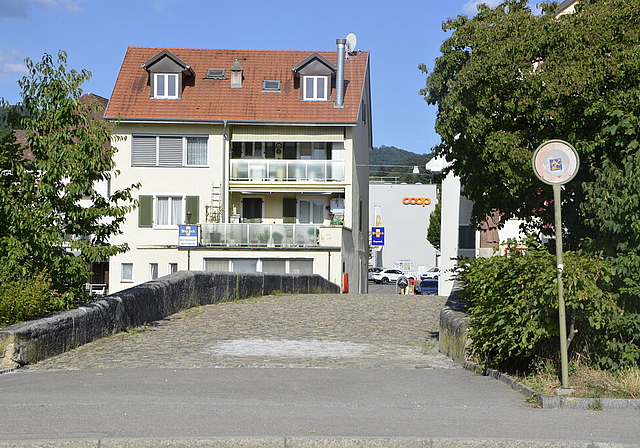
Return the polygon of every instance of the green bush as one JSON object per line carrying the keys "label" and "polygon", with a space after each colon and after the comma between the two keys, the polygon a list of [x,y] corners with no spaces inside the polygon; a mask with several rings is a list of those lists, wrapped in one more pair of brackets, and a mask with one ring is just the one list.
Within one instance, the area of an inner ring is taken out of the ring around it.
{"label": "green bush", "polygon": [[[469,304],[471,351],[486,366],[508,372],[527,372],[542,359],[559,359],[559,331],[556,260],[554,255],[541,248],[531,247],[524,251],[515,253],[508,257],[479,258],[462,262],[458,278],[462,283]],[[587,352],[597,334],[603,335],[605,324],[621,312],[609,290],[611,282],[611,267],[599,257],[588,257],[573,253],[565,253],[564,259],[563,283],[570,351],[574,354]]]}
{"label": "green bush", "polygon": [[615,370],[631,367],[637,367],[640,363],[640,314],[636,313],[626,313],[614,316],[605,326],[603,332],[597,334],[593,344],[592,355],[593,360],[597,367],[602,369]]}
{"label": "green bush", "polygon": [[50,312],[67,309],[73,305],[74,300],[71,294],[58,295],[51,292],[51,281],[45,273],[40,273],[24,278],[0,278],[0,327],[40,317]]}

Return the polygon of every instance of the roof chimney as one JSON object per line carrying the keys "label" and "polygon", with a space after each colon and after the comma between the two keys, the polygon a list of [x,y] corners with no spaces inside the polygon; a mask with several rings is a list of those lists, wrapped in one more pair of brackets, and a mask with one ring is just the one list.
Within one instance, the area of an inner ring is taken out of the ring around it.
{"label": "roof chimney", "polygon": [[241,88],[242,86],[243,69],[239,60],[235,59],[230,69],[231,75],[231,88]]}
{"label": "roof chimney", "polygon": [[337,49],[337,62],[336,85],[336,96],[334,104],[334,108],[343,108],[344,86],[344,70],[345,50],[346,38],[336,39]]}

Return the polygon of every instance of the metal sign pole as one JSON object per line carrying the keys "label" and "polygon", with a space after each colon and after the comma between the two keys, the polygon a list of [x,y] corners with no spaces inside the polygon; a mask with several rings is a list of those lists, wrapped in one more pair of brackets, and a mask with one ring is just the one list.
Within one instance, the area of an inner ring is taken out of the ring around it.
{"label": "metal sign pole", "polygon": [[562,275],[564,266],[563,265],[562,221],[561,216],[561,184],[553,184],[554,200],[555,224],[556,246],[557,276],[558,296],[559,331],[560,335],[561,369],[561,389],[570,390],[568,376],[568,354],[565,304],[563,294],[563,284]]}
{"label": "metal sign pole", "polygon": [[568,373],[568,345],[566,323],[566,314],[562,278],[563,268],[562,222],[561,213],[561,186],[574,178],[579,168],[579,158],[577,152],[573,146],[563,140],[549,140],[538,147],[533,156],[532,160],[534,172],[542,182],[553,186],[554,198],[556,249],[558,300],[559,331],[561,362],[561,388],[557,391],[559,395],[565,395],[574,392],[569,386]]}

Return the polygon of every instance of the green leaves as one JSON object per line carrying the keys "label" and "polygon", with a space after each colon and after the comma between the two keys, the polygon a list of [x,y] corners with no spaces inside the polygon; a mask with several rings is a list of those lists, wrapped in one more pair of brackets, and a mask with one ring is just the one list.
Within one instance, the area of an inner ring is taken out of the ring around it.
{"label": "green leaves", "polygon": [[440,250],[441,242],[441,202],[438,202],[435,206],[434,211],[430,215],[429,220],[429,224],[427,230],[427,239],[432,246],[437,250]]}
{"label": "green leaves", "polygon": [[[541,359],[556,359],[559,351],[558,308],[555,256],[534,247],[529,247],[525,253],[517,252],[509,257],[481,258],[463,262],[459,279],[464,287],[469,306],[468,313],[471,318],[471,348],[488,366],[507,371],[524,371]],[[607,321],[621,312],[609,290],[611,279],[611,269],[600,257],[586,257],[567,252],[564,258],[565,268],[563,278],[567,315],[571,317],[567,326],[577,330],[572,351],[585,352],[590,335],[603,328]]]}
{"label": "green leaves", "polygon": [[640,1],[616,0],[585,2],[578,13],[557,18],[549,14],[534,16],[525,2],[513,0],[493,8],[483,7],[474,18],[460,17],[446,21],[444,28],[452,32],[441,47],[441,55],[428,75],[425,88],[421,92],[427,102],[438,106],[436,129],[443,141],[436,151],[452,163],[452,170],[462,179],[466,196],[474,202],[473,219],[478,224],[491,210],[500,209],[505,218],[515,217],[527,220],[539,228],[552,223],[552,216],[543,212],[534,220],[532,210],[543,210],[552,197],[551,189],[541,184],[533,175],[530,162],[532,153],[543,141],[560,138],[573,143],[581,156],[581,168],[576,179],[566,186],[564,196],[574,198],[562,212],[569,235],[565,242],[575,249],[581,237],[594,234],[583,226],[583,211],[574,205],[583,197],[581,183],[593,180],[603,156],[620,151],[619,137],[624,135],[626,148],[634,149],[640,144],[633,123],[614,115],[632,112],[639,117],[640,77]]}
{"label": "green leaves", "polygon": [[[52,287],[62,292],[72,290],[80,292],[91,273],[87,270],[91,262],[104,261],[108,256],[123,251],[125,247],[113,247],[108,244],[108,236],[117,233],[127,211],[135,204],[131,195],[131,187],[102,197],[96,189],[97,182],[106,182],[114,167],[113,156],[115,149],[109,145],[113,125],[103,120],[92,118],[102,112],[99,104],[83,96],[80,87],[91,75],[88,71],[67,70],[65,52],[59,52],[56,60],[50,55],[45,55],[40,62],[25,61],[30,74],[18,81],[22,91],[22,105],[9,109],[8,121],[12,128],[23,130],[26,143],[21,148],[16,144],[13,132],[3,136],[0,142],[0,168],[7,174],[0,179],[0,280],[27,275],[29,270],[46,271],[51,275]],[[92,205],[81,204],[82,198],[93,198]]]}

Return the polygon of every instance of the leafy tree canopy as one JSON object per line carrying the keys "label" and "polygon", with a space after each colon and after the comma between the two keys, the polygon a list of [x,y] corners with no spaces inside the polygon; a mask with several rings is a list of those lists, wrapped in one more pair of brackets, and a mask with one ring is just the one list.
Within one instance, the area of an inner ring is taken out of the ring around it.
{"label": "leafy tree canopy", "polygon": [[438,202],[435,206],[434,211],[430,215],[429,220],[429,224],[427,230],[427,235],[426,237],[429,242],[435,249],[439,251],[441,246],[441,202]]}
{"label": "leafy tree canopy", "polygon": [[444,42],[433,70],[420,66],[428,75],[425,88],[421,91],[427,102],[438,106],[436,129],[444,142],[434,150],[452,163],[451,170],[461,178],[466,196],[474,202],[473,219],[477,224],[493,209],[500,209],[507,218],[516,217],[531,221],[534,216],[540,217],[543,225],[552,222],[552,189],[535,178],[531,165],[532,154],[539,145],[549,139],[563,139],[573,144],[580,154],[581,167],[577,177],[564,188],[563,216],[571,238],[566,242],[574,246],[582,237],[592,235],[598,230],[584,225],[586,209],[581,208],[587,192],[594,188],[597,175],[605,159],[619,164],[622,149],[634,149],[620,144],[638,145],[637,140],[620,142],[619,133],[636,132],[624,123],[640,117],[640,0],[586,0],[579,3],[576,14],[553,17],[554,3],[544,4],[542,16],[533,15],[525,0],[509,0],[492,9],[483,4],[475,17],[459,16],[444,23],[443,30],[453,32]]}
{"label": "leafy tree canopy", "polygon": [[[20,80],[22,103],[19,108],[9,107],[3,99],[0,105],[8,112],[6,121],[12,129],[23,129],[25,144],[17,145],[14,132],[4,133],[0,139],[0,257],[0,280],[28,277],[31,272],[46,272],[51,276],[52,287],[62,292],[81,289],[89,275],[88,267],[91,262],[103,261],[112,255],[127,250],[126,246],[111,246],[108,241],[109,236],[120,232],[119,227],[125,215],[136,204],[130,192],[134,186],[102,196],[95,190],[96,182],[108,181],[114,168],[113,157],[115,149],[109,145],[114,125],[89,117],[97,106],[80,100],[82,83],[90,77],[90,72],[66,69],[66,53],[60,52],[56,61],[47,53],[38,64],[26,59],[29,74]],[[80,204],[80,199],[91,196],[92,204],[89,208]]]}

